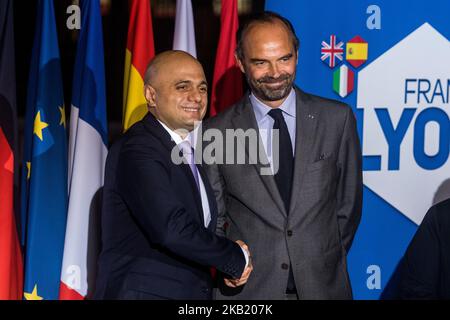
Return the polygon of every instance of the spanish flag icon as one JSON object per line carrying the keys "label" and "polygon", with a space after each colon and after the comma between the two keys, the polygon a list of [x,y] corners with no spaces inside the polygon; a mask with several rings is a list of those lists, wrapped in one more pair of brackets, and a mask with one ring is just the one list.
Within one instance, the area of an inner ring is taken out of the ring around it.
{"label": "spanish flag icon", "polygon": [[359,36],[356,36],[346,43],[346,59],[353,67],[357,68],[366,62],[368,58],[368,43],[364,39]]}

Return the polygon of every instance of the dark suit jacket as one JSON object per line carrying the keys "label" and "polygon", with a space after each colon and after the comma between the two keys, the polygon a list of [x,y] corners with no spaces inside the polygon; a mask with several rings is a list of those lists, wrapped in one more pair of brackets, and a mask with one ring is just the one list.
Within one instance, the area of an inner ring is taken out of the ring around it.
{"label": "dark suit jacket", "polygon": [[144,119],[136,124],[112,147],[108,156],[106,167],[102,216],[102,249],[99,259],[95,298],[100,299],[210,299],[212,283],[209,267],[213,266],[235,278],[240,277],[245,265],[245,258],[239,245],[215,234],[217,219],[217,208],[213,193],[203,169],[198,165],[208,196],[211,213],[211,222],[207,228],[204,227],[201,199],[192,174],[187,164],[175,165],[171,160],[171,152],[175,144],[168,133],[152,115],[148,114]]}
{"label": "dark suit jacket", "polygon": [[[218,202],[219,214],[218,232],[232,239],[242,239],[248,244],[252,257],[254,269],[246,285],[238,289],[218,292],[217,299],[284,299],[289,273],[288,265],[292,265],[294,278],[299,297],[303,299],[348,299],[353,297],[348,275],[346,257],[361,217],[362,189],[361,153],[354,116],[351,109],[343,103],[307,94],[296,88],[296,139],[294,172],[290,209],[287,213],[273,175],[260,175],[263,162],[259,158],[256,164],[249,163],[248,142],[246,148],[246,164],[222,164],[205,166]],[[226,129],[258,129],[254,112],[247,94],[243,100],[219,115],[206,121],[203,129],[215,128],[224,133]],[[205,152],[209,146],[204,143]]]}
{"label": "dark suit jacket", "polygon": [[409,246],[404,256],[402,269],[401,294],[401,299],[450,299],[450,198],[435,205],[428,211],[423,220]]}

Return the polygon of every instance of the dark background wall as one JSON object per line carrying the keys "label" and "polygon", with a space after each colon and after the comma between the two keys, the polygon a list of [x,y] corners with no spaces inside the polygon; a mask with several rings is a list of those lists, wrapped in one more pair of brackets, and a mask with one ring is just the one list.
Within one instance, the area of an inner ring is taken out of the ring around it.
{"label": "dark background wall", "polygon": [[[102,6],[106,85],[107,107],[110,142],[114,141],[120,132],[121,127],[124,59],[128,25],[128,0],[101,0]],[[34,34],[37,1],[14,1],[16,57],[17,96],[20,136],[23,131],[23,120],[25,112],[28,77]],[[220,0],[192,0],[196,37],[197,57],[204,67],[207,80],[211,85],[214,68],[216,51],[220,30]],[[76,44],[78,32],[70,30],[66,27],[66,21],[69,16],[66,12],[68,6],[77,1],[69,0],[55,0],[54,2],[63,77],[64,94],[67,116],[70,112],[73,69],[76,51]],[[155,50],[158,53],[172,48],[176,6],[176,0],[151,0],[152,15]],[[252,14],[264,10],[264,0],[238,0],[239,6],[239,23],[242,24]]]}

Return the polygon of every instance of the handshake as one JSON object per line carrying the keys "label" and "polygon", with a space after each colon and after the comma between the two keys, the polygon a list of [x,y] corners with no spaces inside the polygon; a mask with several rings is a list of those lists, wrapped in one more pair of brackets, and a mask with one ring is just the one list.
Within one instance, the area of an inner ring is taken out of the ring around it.
{"label": "handshake", "polygon": [[248,264],[244,270],[240,278],[238,279],[229,279],[225,278],[224,281],[227,286],[234,288],[244,285],[247,282],[250,275],[253,270],[253,268],[251,256],[248,247],[243,241],[237,239],[236,243],[244,250],[245,250],[248,256]]}

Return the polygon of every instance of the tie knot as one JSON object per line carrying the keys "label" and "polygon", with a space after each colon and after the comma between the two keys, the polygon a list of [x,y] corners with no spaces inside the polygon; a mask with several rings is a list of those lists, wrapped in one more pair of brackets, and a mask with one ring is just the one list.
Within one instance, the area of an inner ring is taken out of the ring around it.
{"label": "tie knot", "polygon": [[282,110],[277,108],[278,109],[273,109],[268,112],[269,115],[275,120],[284,121],[284,119],[282,114]]}
{"label": "tie knot", "polygon": [[186,141],[183,141],[178,145],[181,150],[183,154],[187,154],[189,155],[193,154],[193,150],[191,146],[190,142],[185,140]]}

